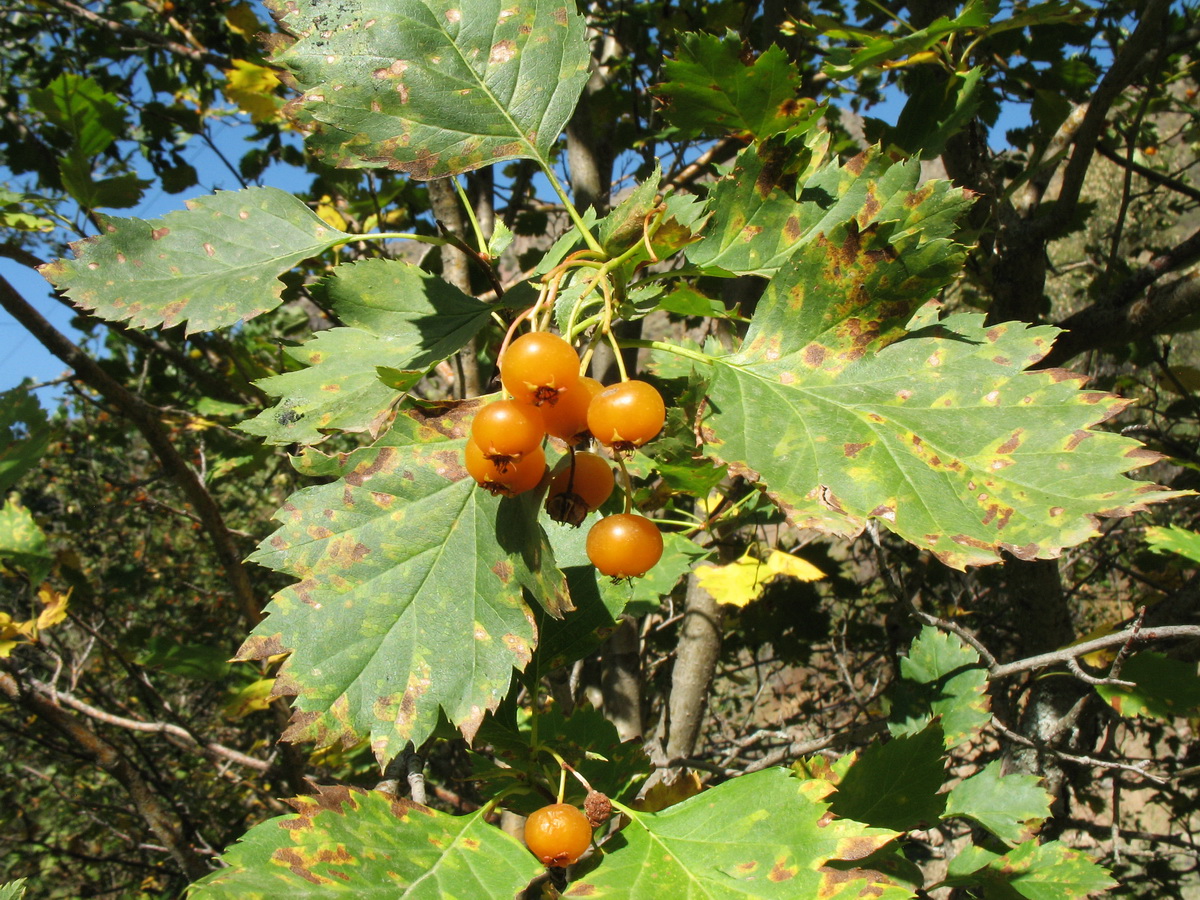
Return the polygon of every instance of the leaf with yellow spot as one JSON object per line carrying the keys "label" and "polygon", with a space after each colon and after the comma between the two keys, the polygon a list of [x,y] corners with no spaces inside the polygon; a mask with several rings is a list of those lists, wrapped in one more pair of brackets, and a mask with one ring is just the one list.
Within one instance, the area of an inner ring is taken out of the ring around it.
{"label": "leaf with yellow spot", "polygon": [[829,868],[830,862],[862,860],[893,839],[896,833],[831,816],[824,798],[833,787],[825,782],[804,781],[785,769],[771,768],[733,779],[656,813],[629,811],[630,821],[615,839],[606,843],[603,863],[571,882],[563,897],[620,898],[624,900],[678,900],[707,897],[736,898],[835,898],[839,900],[869,896],[883,900],[897,900],[914,896],[875,871]]}
{"label": "leaf with yellow spot", "polygon": [[954,568],[999,562],[1004,551],[1022,559],[1052,558],[1097,534],[1099,516],[1125,516],[1181,494],[1132,480],[1124,474],[1159,458],[1136,441],[1096,427],[1125,406],[1126,402],[1106,393],[1080,390],[1080,378],[1063,370],[1026,371],[1050,349],[1056,329],[1015,323],[986,326],[982,315],[958,314],[939,321],[929,308],[902,330],[895,316],[938,284],[929,271],[945,264],[944,253],[906,241],[889,252],[882,231],[869,235],[847,227],[808,247],[768,286],[740,352],[717,361],[702,428],[708,452],[735,472],[760,483],[795,525],[853,537],[872,519]]}
{"label": "leaf with yellow spot", "polygon": [[[226,82],[223,93],[256,123],[270,122],[278,118],[282,102],[276,94],[281,82],[274,70],[245,60],[235,59],[232,68],[225,71]],[[341,226],[334,226],[342,230],[345,225],[344,221]]]}
{"label": "leaf with yellow spot", "polygon": [[222,855],[224,867],[190,886],[189,900],[277,900],[281,897],[303,898],[342,897],[357,900],[433,900],[514,897],[545,868],[517,840],[486,821],[487,808],[469,815],[453,816],[383,794],[344,787],[318,787],[316,794],[288,800],[298,813],[272,819],[253,827]]}
{"label": "leaf with yellow spot", "polygon": [[[29,511],[14,497],[0,505],[0,572],[10,572],[21,573],[30,583],[37,584],[45,578],[53,566],[53,558],[47,546],[46,536]],[[4,430],[0,428],[0,438]]]}
{"label": "leaf with yellow spot", "polygon": [[803,581],[813,581],[823,578],[824,574],[813,565],[798,557],[778,550],[773,550],[765,561],[757,559],[748,552],[739,560],[722,566],[700,565],[694,569],[699,584],[713,596],[719,603],[741,607],[760,597],[767,583],[777,576],[791,577]]}

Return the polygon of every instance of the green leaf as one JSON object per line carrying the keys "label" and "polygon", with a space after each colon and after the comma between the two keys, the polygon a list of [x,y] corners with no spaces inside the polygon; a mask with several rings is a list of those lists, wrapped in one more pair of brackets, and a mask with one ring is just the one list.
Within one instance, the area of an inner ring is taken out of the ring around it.
{"label": "green leaf", "polygon": [[101,217],[105,234],[73,244],[75,260],[58,260],[39,268],[43,275],[81,307],[109,320],[124,321],[135,327],[173,326],[186,321],[186,333],[214,330],[241,322],[277,307],[283,286],[278,277],[301,262],[343,242],[348,235],[330,228],[302,202],[287,192],[265,187],[216,194],[189,202],[187,211],[175,211],[156,221]]}
{"label": "green leaf", "polygon": [[1132,688],[1109,684],[1096,685],[1096,691],[1121,716],[1148,716],[1169,721],[1177,717],[1193,717],[1200,711],[1200,680],[1195,662],[1172,659],[1162,654],[1151,652],[1143,652],[1130,657],[1121,669],[1120,678],[1136,685]]}
{"label": "green leaf", "polygon": [[48,447],[50,432],[47,417],[33,394],[21,387],[0,393],[0,499],[27,472],[35,466]]}
{"label": "green leaf", "polygon": [[181,643],[175,635],[168,637],[151,636],[137,657],[138,663],[146,667],[157,668],[182,677],[219,683],[225,681],[232,669],[227,648],[202,644]]}
{"label": "green leaf", "polygon": [[901,832],[931,826],[941,817],[947,801],[945,795],[937,793],[943,784],[945,764],[943,728],[935,721],[916,734],[899,736],[887,743],[873,743],[863,750],[842,778],[830,803],[830,811],[839,817]]}
{"label": "green leaf", "polygon": [[912,897],[911,893],[866,870],[836,871],[825,867],[831,860],[864,858],[895,837],[893,833],[830,817],[823,799],[833,786],[825,782],[800,780],[785,769],[774,768],[735,778],[657,813],[629,813],[631,822],[604,845],[605,856],[595,869],[575,879],[563,896],[644,900],[675,900],[679,898],[844,898],[870,896],[887,900]]}
{"label": "green leaf", "polygon": [[523,599],[522,587],[555,616],[570,608],[564,579],[536,519],[535,498],[496,499],[468,478],[462,458],[470,420],[480,401],[408,406],[376,444],[330,458],[309,449],[301,460],[305,473],[330,481],[295,493],[277,516],[283,525],[250,559],[301,579],[275,596],[265,618],[239,652],[241,659],[262,659],[291,648],[292,653],[280,670],[275,693],[296,695],[294,721],[284,737],[326,744],[368,736],[381,762],[396,756],[409,740],[419,745],[434,731],[440,710],[469,738],[508,690],[513,673],[528,665],[536,636],[533,614]]}
{"label": "green leaf", "polygon": [[664,116],[684,137],[721,136],[731,132],[761,141],[790,129],[812,115],[815,103],[800,97],[801,85],[799,73],[784,51],[774,44],[752,61],[747,61],[741,36],[728,30],[724,36],[701,33],[681,34],[675,58],[665,61],[663,69],[667,81],[653,90],[665,104]]}
{"label": "green leaf", "polygon": [[946,799],[945,817],[960,816],[974,820],[1010,846],[1030,840],[1050,814],[1051,795],[1042,787],[1040,777],[1022,774],[1001,774],[1002,764],[998,759],[955,786]]}
{"label": "green leaf", "polygon": [[925,626],[912,644],[908,656],[901,659],[901,678],[893,687],[889,700],[889,728],[894,735],[913,734],[924,730],[933,718],[940,717],[947,749],[958,746],[971,738],[991,720],[986,692],[987,672],[979,663],[979,655],[956,636],[941,632],[930,626]]}
{"label": "green leaf", "polygon": [[590,56],[584,21],[566,0],[534,0],[514,6],[497,0],[383,0],[371,3],[358,0],[331,5],[323,0],[273,1],[281,25],[296,38],[275,55],[274,61],[290,70],[303,94],[285,108],[307,134],[309,149],[339,167],[387,167],[423,180],[464,172],[507,159],[529,157],[546,163],[587,81]]}
{"label": "green leaf", "polygon": [[88,159],[98,156],[111,146],[116,139],[127,131],[128,126],[123,105],[117,96],[107,92],[94,79],[64,72],[42,89],[29,92],[28,103],[43,113],[50,121],[66,130],[73,138],[73,151],[81,158]]}
{"label": "green leaf", "polygon": [[489,318],[491,307],[468,296],[455,287],[407,262],[378,259],[340,266],[317,289],[346,326],[322,332],[298,348],[287,350],[289,356],[306,365],[305,369],[259,380],[256,384],[270,395],[282,398],[278,404],[240,427],[272,444],[318,443],[330,432],[368,432],[377,436],[399,396],[399,391],[409,388],[432,366],[460,350]]}
{"label": "green leaf", "polygon": [[[1080,853],[1069,849],[1057,841],[1039,845],[1034,839],[1021,844],[1002,857],[983,851],[959,854],[968,858],[972,871],[968,874],[958,874],[964,866],[955,867],[955,860],[951,861],[951,876],[941,886],[981,887],[988,900],[1083,900],[1094,894],[1118,886],[1105,870]],[[976,868],[982,860],[988,860],[986,865]]]}
{"label": "green leaf", "polygon": [[953,73],[943,84],[924,86],[912,94],[901,112],[894,129],[889,130],[888,138],[906,153],[927,160],[940,156],[948,140],[969,124],[974,118],[983,99],[981,90],[984,67],[975,67],[964,73]]}
{"label": "green leaf", "polygon": [[[589,706],[579,706],[567,717],[554,707],[538,715],[538,736],[541,741],[549,740],[554,750],[598,791],[615,800],[632,802],[639,786],[653,769],[639,739],[622,742],[614,725],[599,711]],[[543,747],[533,747],[531,720],[527,717],[518,729],[503,726],[490,716],[478,733],[477,741],[489,746],[488,754],[472,754],[472,777],[487,782],[487,793],[492,796],[506,790],[505,807],[526,816],[547,803],[547,793],[557,790],[562,769]],[[587,792],[578,779],[567,778],[563,802],[582,807]]]}
{"label": "green leaf", "polygon": [[319,787],[316,794],[288,800],[299,814],[274,818],[252,828],[221,857],[226,866],[190,886],[188,896],[194,900],[275,900],[282,897],[304,900],[333,897],[391,900],[401,896],[415,900],[444,900],[448,898],[515,897],[543,868],[518,841],[485,821],[485,809],[467,816],[452,816],[379,793],[341,787]]}
{"label": "green leaf", "polygon": [[136,206],[140,201],[144,190],[154,183],[141,179],[134,173],[127,173],[106,178],[94,178],[92,162],[72,152],[59,160],[60,173],[64,187],[74,200],[84,207],[91,210],[104,208],[121,209]]}
{"label": "green leaf", "polygon": [[1172,552],[1183,556],[1194,563],[1200,564],[1200,535],[1192,531],[1174,526],[1150,527],[1145,530],[1146,541],[1151,548],[1158,552]]}
{"label": "green leaf", "polygon": [[[867,68],[880,66],[889,62],[903,60],[912,55],[928,50],[944,38],[957,32],[985,28],[990,22],[994,13],[993,4],[987,0],[970,0],[954,20],[942,15],[924,28],[915,30],[898,37],[880,32],[846,29],[847,36],[859,38],[865,44],[844,62],[844,53],[831,54],[824,68],[828,74],[839,79],[854,75]],[[841,22],[818,15],[812,23],[823,30],[827,22],[832,24],[832,30],[826,33],[837,37]]]}
{"label": "green leaf", "polygon": [[39,196],[22,193],[16,193],[0,185],[0,228],[34,232],[44,232],[53,230],[56,226],[55,220],[26,211],[25,206],[45,209],[47,205],[45,199]]}
{"label": "green leaf", "polygon": [[22,878],[17,880],[0,885],[0,900],[21,900],[25,897],[26,879]]}
{"label": "green leaf", "polygon": [[1047,353],[1056,329],[1013,323],[985,327],[982,316],[960,313],[935,324],[932,307],[911,323],[908,337],[882,347],[903,333],[900,323],[909,303],[930,293],[955,263],[953,250],[938,245],[890,244],[885,229],[858,232],[842,228],[804,248],[769,286],[739,353],[717,362],[704,431],[710,452],[736,472],[761,482],[793,523],[844,535],[855,535],[872,518],[953,568],[998,562],[1004,550],[1022,559],[1051,558],[1097,534],[1097,516],[1124,516],[1179,494],[1128,479],[1124,474],[1157,458],[1137,442],[1094,427],[1127,404],[1112,395],[1078,389],[1082,378],[1063,370],[1022,371]]}
{"label": "green leaf", "polygon": [[19,567],[25,571],[31,584],[40,585],[53,566],[53,557],[47,547],[46,536],[29,511],[14,499],[10,498],[0,506],[0,572],[6,567]]}

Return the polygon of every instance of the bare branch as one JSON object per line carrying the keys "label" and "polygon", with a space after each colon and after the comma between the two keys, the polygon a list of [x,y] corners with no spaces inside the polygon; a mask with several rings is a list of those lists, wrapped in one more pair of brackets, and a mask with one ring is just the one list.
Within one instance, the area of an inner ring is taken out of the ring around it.
{"label": "bare branch", "polygon": [[50,702],[56,701],[60,704],[68,706],[98,721],[128,730],[149,733],[159,733],[179,738],[204,750],[206,756],[222,758],[259,771],[268,771],[272,763],[248,755],[215,742],[202,741],[186,729],[178,725],[161,722],[149,722],[131,719],[103,711],[67,693],[56,690],[51,686],[34,679],[28,679],[30,686]]}
{"label": "bare branch", "polygon": [[1138,629],[1132,626],[1122,631],[1076,644],[1051,652],[1041,654],[1010,663],[992,666],[989,671],[989,677],[995,679],[1064,663],[1071,659],[1077,659],[1099,650],[1133,641],[1145,642],[1187,638],[1200,638],[1200,626],[1188,625],[1175,625]]}

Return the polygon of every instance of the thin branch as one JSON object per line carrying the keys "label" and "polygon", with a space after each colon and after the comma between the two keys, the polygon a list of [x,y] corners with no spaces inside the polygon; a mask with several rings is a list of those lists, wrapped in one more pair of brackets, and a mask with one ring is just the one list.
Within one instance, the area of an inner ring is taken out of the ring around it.
{"label": "thin branch", "polygon": [[69,0],[45,0],[46,4],[55,8],[62,12],[118,34],[134,37],[148,44],[196,61],[223,69],[233,68],[233,61],[228,57],[205,50],[179,43],[163,36],[100,15]]}
{"label": "thin branch", "polygon": [[165,846],[181,869],[190,880],[198,879],[209,872],[207,865],[183,837],[179,821],[154,792],[141,773],[126,756],[73,716],[36,691],[30,691],[7,669],[0,669],[0,695],[24,708],[79,747],[93,762],[109,774],[125,788],[139,814],[153,833]]}
{"label": "thin branch", "polygon": [[1200,201],[1200,190],[1171,177],[1121,156],[1102,144],[1098,144],[1096,149],[1100,155],[1155,184],[1188,197],[1194,200]]}
{"label": "thin branch", "polygon": [[103,711],[65,692],[57,691],[51,686],[31,678],[27,681],[36,691],[48,698],[56,701],[103,723],[128,730],[146,733],[159,733],[174,736],[201,748],[211,757],[219,757],[259,771],[268,771],[272,764],[268,761],[259,759],[212,741],[202,741],[184,727],[164,722],[149,722],[131,719]]}
{"label": "thin branch", "polygon": [[1145,642],[1189,638],[1200,638],[1200,626],[1188,625],[1175,625],[1144,628],[1131,627],[1122,631],[1069,646],[1061,649],[1005,664],[992,666],[989,671],[989,678],[996,679],[1059,664],[1064,664],[1071,659],[1077,659],[1099,650],[1136,641]]}

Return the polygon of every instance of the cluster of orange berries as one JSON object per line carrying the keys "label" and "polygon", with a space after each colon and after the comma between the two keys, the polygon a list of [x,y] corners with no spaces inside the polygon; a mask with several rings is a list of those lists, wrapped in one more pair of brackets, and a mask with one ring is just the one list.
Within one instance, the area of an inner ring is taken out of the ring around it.
{"label": "cluster of orange berries", "polygon": [[[612,468],[600,454],[574,450],[574,446],[592,438],[616,454],[627,453],[655,438],[665,422],[665,404],[656,389],[644,381],[628,380],[606,387],[593,378],[581,376],[579,355],[565,339],[547,332],[529,332],[515,339],[499,358],[502,387],[510,397],[487,404],[475,414],[465,452],[467,471],[479,485],[495,494],[512,497],[540,485],[547,466],[542,443],[548,434],[567,443],[569,456],[552,476],[545,506],[552,519],[577,526],[608,499],[616,485]],[[589,531],[586,544],[589,558],[603,574],[618,578],[643,576],[661,558],[663,542],[657,527],[648,519],[629,511],[601,518]]]}

